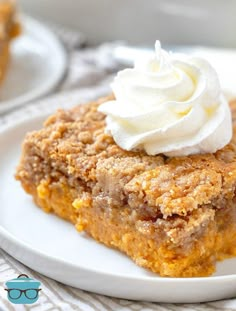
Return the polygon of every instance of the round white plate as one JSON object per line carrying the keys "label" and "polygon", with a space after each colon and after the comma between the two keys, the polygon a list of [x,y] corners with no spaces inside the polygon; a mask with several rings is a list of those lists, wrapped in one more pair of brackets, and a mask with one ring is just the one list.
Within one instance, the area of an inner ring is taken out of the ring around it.
{"label": "round white plate", "polygon": [[18,182],[14,180],[14,172],[20,156],[21,144],[26,132],[40,128],[43,121],[50,111],[66,103],[67,107],[78,102],[84,102],[87,98],[91,99],[94,93],[86,91],[84,93],[80,91],[72,94],[52,98],[15,113],[5,119],[5,125],[0,125],[0,190],[0,200],[1,204],[0,213],[0,246],[11,255],[29,267],[45,275],[63,283],[76,287],[106,295],[129,299],[175,303],[181,302],[188,303],[208,301],[232,297],[236,292],[236,259],[225,260],[217,265],[217,271],[214,276],[203,278],[163,278],[137,266],[126,256],[118,251],[110,249],[96,242],[85,234],[79,234],[70,223],[62,220],[51,214],[47,214],[34,205],[30,197],[23,190]]}
{"label": "round white plate", "polygon": [[67,62],[65,50],[55,35],[48,29],[40,23],[29,17],[23,16],[21,17],[22,29],[22,34],[12,42],[11,49],[11,59],[6,78],[0,88],[0,114],[14,108],[48,93],[54,89],[63,76],[65,71]]}

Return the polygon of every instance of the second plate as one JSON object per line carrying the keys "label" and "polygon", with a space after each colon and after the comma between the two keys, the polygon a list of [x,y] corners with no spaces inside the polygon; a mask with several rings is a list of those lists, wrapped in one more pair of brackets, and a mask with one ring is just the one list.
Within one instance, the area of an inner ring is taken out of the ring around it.
{"label": "second plate", "polygon": [[6,78],[0,88],[0,113],[2,113],[24,104],[32,100],[40,97],[48,93],[53,90],[62,78],[66,68],[67,60],[64,48],[55,35],[46,27],[32,18],[23,15],[21,18],[22,28],[22,34],[12,42],[11,51],[11,59]]}

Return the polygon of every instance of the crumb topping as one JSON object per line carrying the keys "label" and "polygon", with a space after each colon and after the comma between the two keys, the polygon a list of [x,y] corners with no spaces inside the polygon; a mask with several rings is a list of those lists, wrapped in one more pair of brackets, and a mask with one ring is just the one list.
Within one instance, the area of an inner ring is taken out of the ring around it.
{"label": "crumb topping", "polygon": [[[150,230],[150,226],[145,225],[146,220],[151,221],[158,228],[165,226],[165,230],[171,239],[178,240],[181,236],[180,232],[191,234],[191,230],[195,230],[197,225],[202,227],[214,217],[215,209],[223,208],[228,200],[232,200],[235,196],[236,178],[236,137],[235,133],[236,101],[231,103],[234,125],[234,136],[230,144],[213,154],[195,155],[186,157],[170,158],[163,155],[149,156],[142,152],[138,153],[126,151],[117,146],[111,136],[105,133],[105,116],[97,110],[98,105],[112,97],[108,97],[96,102],[78,106],[68,111],[59,110],[47,119],[42,129],[28,134],[25,139],[22,159],[17,172],[17,178],[37,185],[43,180],[51,180],[51,182],[66,179],[68,183],[77,189],[81,188],[89,203],[92,197],[94,205],[101,207],[107,205],[121,209],[127,207],[131,208],[137,220],[137,229],[143,231]],[[185,226],[188,226],[188,230],[179,230]]]}

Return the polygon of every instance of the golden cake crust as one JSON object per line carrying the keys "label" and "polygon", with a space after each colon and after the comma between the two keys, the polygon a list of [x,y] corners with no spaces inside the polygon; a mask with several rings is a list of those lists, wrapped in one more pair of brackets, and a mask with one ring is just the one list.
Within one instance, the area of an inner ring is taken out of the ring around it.
{"label": "golden cake crust", "polygon": [[[33,147],[35,153],[39,154],[63,171],[65,175],[71,175],[71,179],[79,179],[85,183],[91,183],[92,187],[97,186],[93,191],[99,191],[97,183],[112,197],[118,201],[125,200],[134,208],[138,208],[145,203],[152,209],[159,212],[165,217],[175,214],[184,215],[200,206],[211,203],[217,204],[217,200],[222,197],[233,198],[236,182],[236,148],[234,135],[231,143],[214,154],[191,155],[187,157],[169,158],[163,155],[153,156],[148,156],[143,152],[130,152],[123,150],[116,145],[112,138],[104,132],[105,120],[104,115],[96,110],[99,103],[94,102],[86,105],[80,105],[68,111],[60,110],[54,115],[48,118],[42,130],[31,133],[26,137],[25,143],[26,147]],[[109,178],[110,189],[105,189],[107,182],[105,178]],[[234,108],[236,104],[236,100],[230,104]],[[234,122],[234,133],[236,128]],[[116,198],[116,191],[119,197]],[[104,98],[100,102],[108,99]]]}

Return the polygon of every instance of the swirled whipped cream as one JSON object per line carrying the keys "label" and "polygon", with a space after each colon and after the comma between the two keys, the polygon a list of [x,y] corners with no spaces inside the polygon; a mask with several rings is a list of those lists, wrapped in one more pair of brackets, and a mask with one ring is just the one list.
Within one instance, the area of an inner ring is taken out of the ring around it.
{"label": "swirled whipped cream", "polygon": [[218,78],[216,72],[206,60],[180,55],[169,54],[161,48],[160,42],[156,40],[155,49],[155,56],[150,59],[143,59],[135,62],[134,68],[126,69],[119,72],[115,78],[112,87],[116,100],[105,102],[99,107],[99,111],[107,115],[106,122],[106,129],[113,137],[116,143],[125,150],[145,150],[147,154],[152,155],[162,153],[168,156],[181,156],[200,153],[213,153],[228,144],[232,137],[232,128],[231,113],[228,104],[221,91]]}

